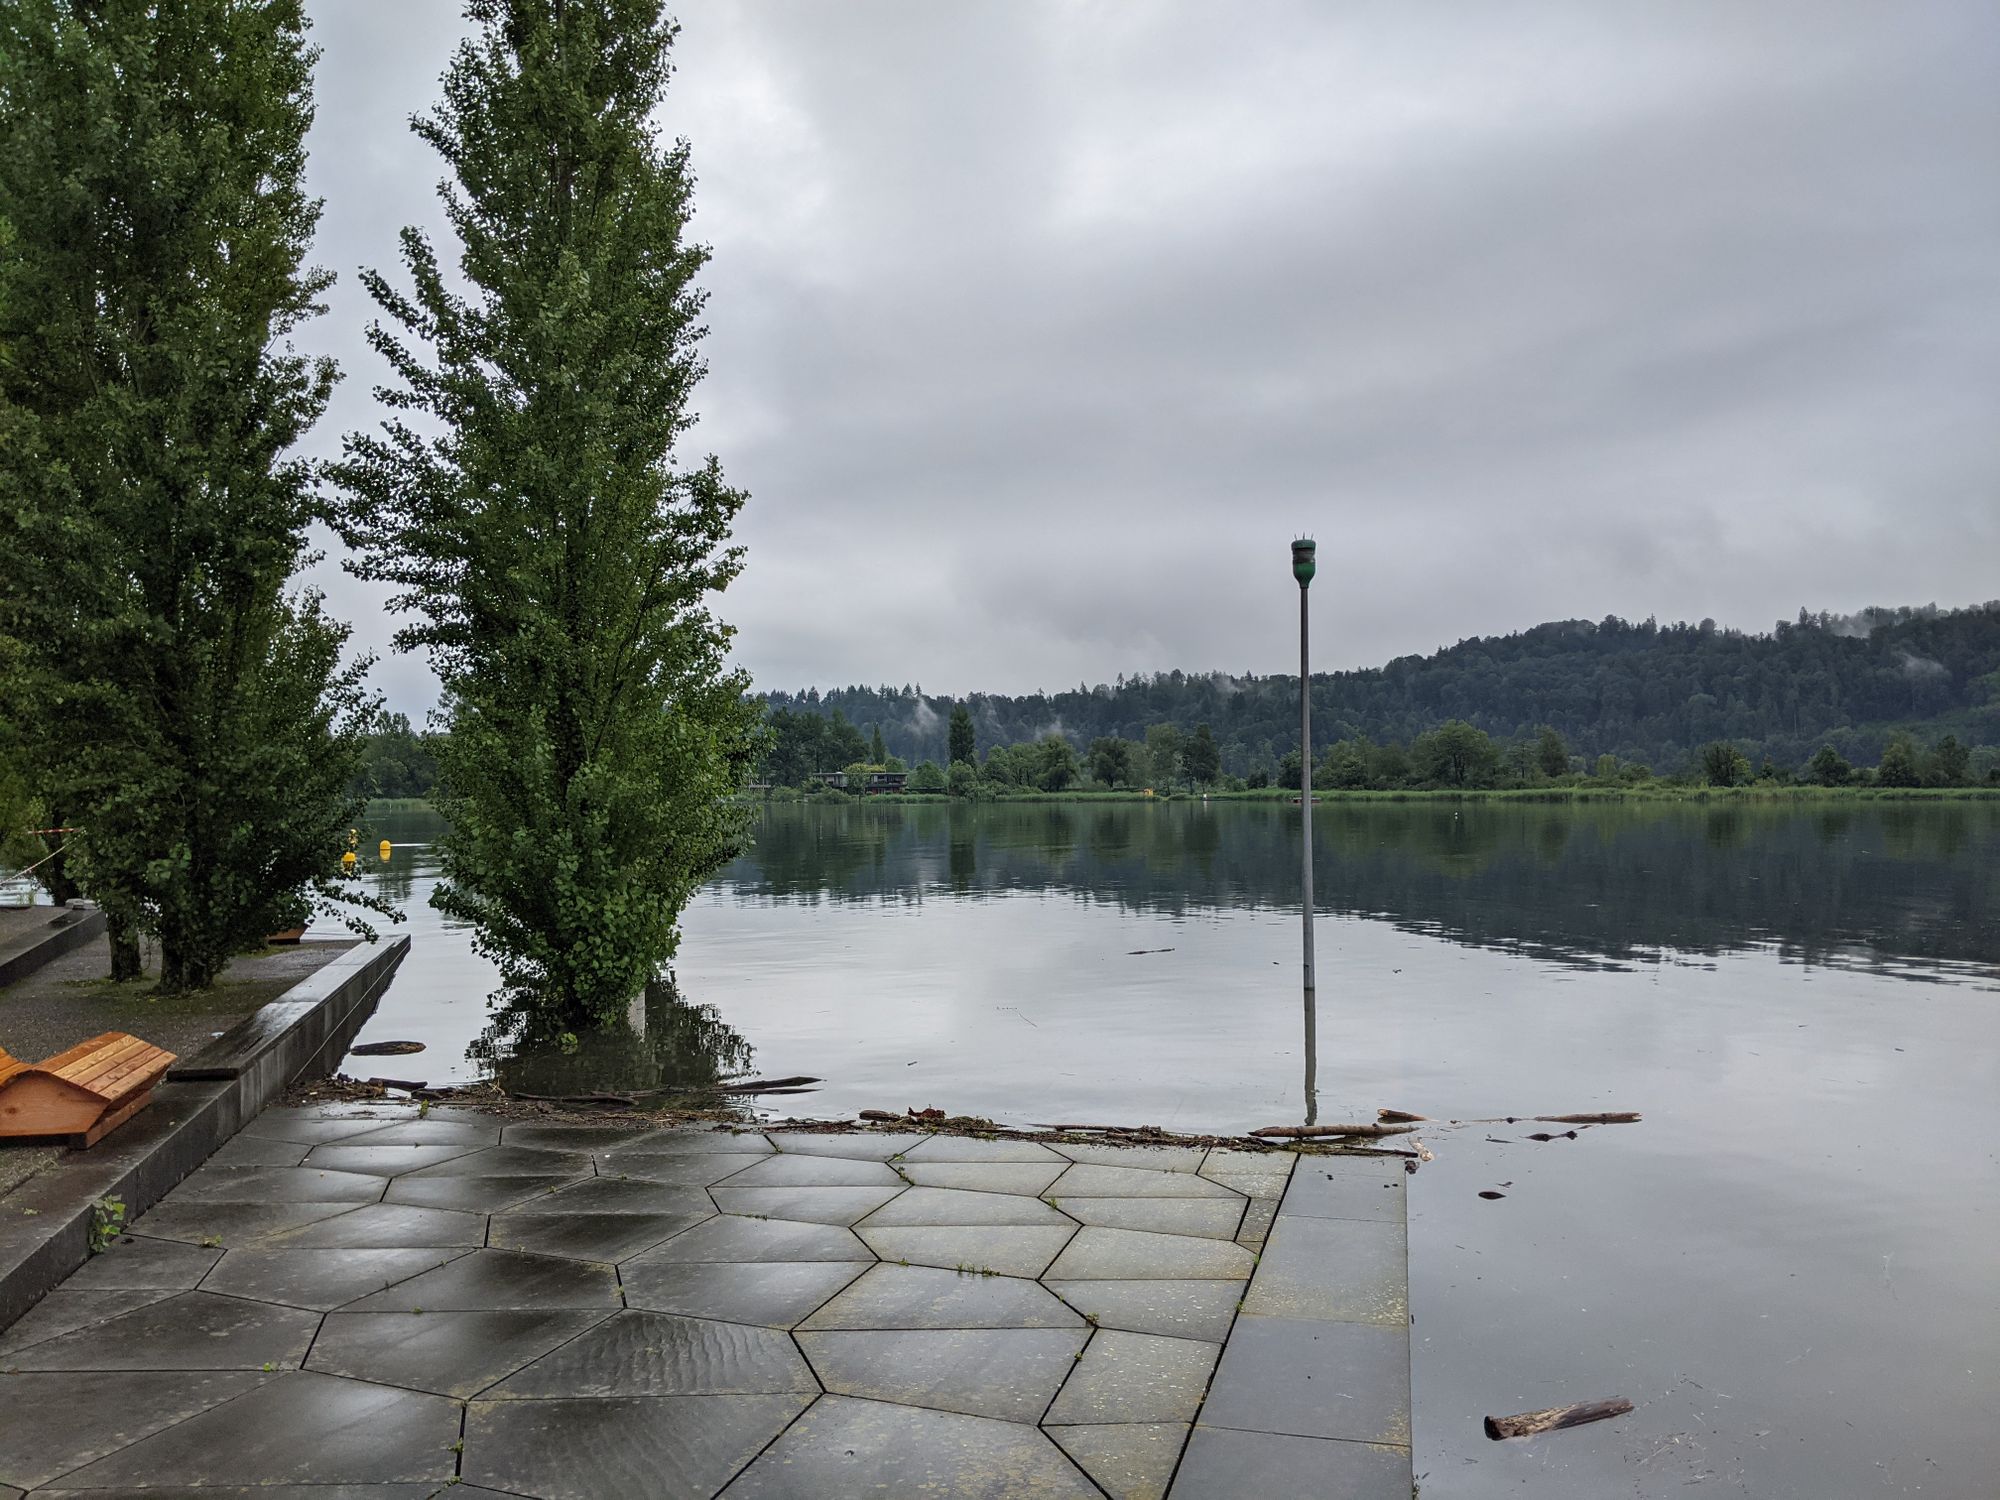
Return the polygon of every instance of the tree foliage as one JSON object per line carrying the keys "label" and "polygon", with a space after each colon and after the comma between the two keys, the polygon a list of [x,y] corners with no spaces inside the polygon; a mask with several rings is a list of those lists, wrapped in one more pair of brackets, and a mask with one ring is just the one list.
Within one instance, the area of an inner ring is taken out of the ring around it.
{"label": "tree foliage", "polygon": [[159,937],[164,990],[206,987],[232,955],[302,916],[315,894],[330,904],[366,702],[358,666],[341,662],[347,631],[324,616],[317,596],[285,594],[320,509],[308,465],[291,451],[325,406],[336,371],[285,343],[332,278],[304,264],[320,205],[302,189],[313,58],[299,1],[182,0],[171,5],[14,0],[0,21],[0,385],[0,631],[19,641],[18,725],[29,728],[22,757],[48,814],[84,828],[73,851],[118,934],[137,924]]}
{"label": "tree foliage", "polygon": [[1832,745],[1824,745],[1814,755],[1809,764],[1809,774],[1814,782],[1823,786],[1837,786],[1846,784],[1852,777],[1853,767]]}
{"label": "tree foliage", "polygon": [[975,729],[968,708],[962,703],[952,705],[948,726],[947,763],[959,762],[976,763]]}
{"label": "tree foliage", "polygon": [[1187,740],[1182,752],[1182,762],[1189,780],[1198,787],[1212,784],[1220,774],[1221,764],[1220,752],[1208,723],[1198,724],[1192,737]]}
{"label": "tree foliage", "polygon": [[1892,738],[1883,753],[1877,771],[1878,784],[1890,787],[1914,787],[1922,784],[1918,752],[1913,740],[1907,734],[1898,734]]}
{"label": "tree foliage", "polygon": [[461,293],[420,230],[401,235],[408,292],[374,272],[363,279],[392,326],[370,332],[398,381],[380,396],[394,413],[378,432],[349,438],[345,528],[363,575],[397,585],[396,606],[414,613],[397,644],[426,650],[445,687],[449,733],[440,746],[440,807],[449,817],[438,906],[469,921],[520,995],[519,1020],[531,1032],[570,1030],[614,1019],[675,950],[678,914],[700,882],[738,848],[743,818],[724,796],[747,772],[755,721],[742,678],[723,665],[729,633],[708,607],[742,564],[729,532],[746,496],[725,484],[717,459],[680,463],[700,361],[702,295],[693,282],[708,253],[685,237],[693,187],[686,142],[663,147],[649,121],[663,98],[675,29],[652,0],[471,0],[473,31],[446,69],[443,101],[413,126],[451,169],[443,204],[460,246]]}
{"label": "tree foliage", "polygon": [[1700,768],[1703,778],[1712,786],[1728,787],[1747,783],[1751,778],[1751,767],[1748,758],[1734,745],[1727,741],[1715,741],[1703,747],[1699,757]]}

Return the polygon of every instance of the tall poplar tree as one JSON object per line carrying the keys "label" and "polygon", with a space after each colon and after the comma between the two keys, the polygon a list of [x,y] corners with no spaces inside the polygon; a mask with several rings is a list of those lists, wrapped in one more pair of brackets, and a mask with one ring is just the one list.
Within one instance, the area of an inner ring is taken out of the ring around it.
{"label": "tall poplar tree", "polygon": [[349,441],[347,533],[363,576],[392,582],[413,619],[396,642],[427,651],[447,693],[438,800],[449,821],[437,906],[470,922],[512,990],[502,1023],[539,1036],[611,1022],[676,950],[678,915],[699,884],[739,847],[744,816],[728,799],[747,773],[757,715],[724,660],[730,633],[709,607],[742,564],[729,527],[747,497],[726,485],[716,458],[682,462],[700,360],[702,294],[693,284],[708,252],[686,238],[692,185],[687,144],[662,145],[650,121],[666,90],[675,29],[657,0],[471,0],[473,32],[445,71],[442,102],[413,126],[450,167],[442,199],[461,251],[454,279],[420,230],[402,233],[408,292],[371,273],[366,283],[393,326],[370,331],[399,381],[380,395],[400,415]]}
{"label": "tall poplar tree", "polygon": [[[0,16],[0,416],[0,632],[17,638],[23,658],[8,716],[32,741],[27,759],[49,815],[83,828],[71,851],[118,933],[138,926],[159,938],[163,990],[204,988],[235,953],[302,916],[314,893],[332,897],[364,696],[357,667],[340,661],[347,630],[326,618],[316,597],[286,595],[318,506],[309,465],[290,451],[323,409],[337,373],[285,343],[331,278],[303,264],[320,208],[302,189],[313,57],[299,0],[9,0]],[[119,945],[128,971],[137,948]]]}

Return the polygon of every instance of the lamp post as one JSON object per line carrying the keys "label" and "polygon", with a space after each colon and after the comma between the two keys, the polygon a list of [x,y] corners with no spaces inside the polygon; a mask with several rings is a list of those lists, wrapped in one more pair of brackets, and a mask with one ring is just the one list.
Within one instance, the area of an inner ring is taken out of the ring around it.
{"label": "lamp post", "polygon": [[1309,646],[1308,590],[1315,573],[1316,542],[1306,537],[1292,542],[1292,570],[1300,591],[1302,883],[1303,994],[1305,1053],[1305,1092],[1306,1124],[1316,1123],[1316,982],[1313,933],[1314,914]]}

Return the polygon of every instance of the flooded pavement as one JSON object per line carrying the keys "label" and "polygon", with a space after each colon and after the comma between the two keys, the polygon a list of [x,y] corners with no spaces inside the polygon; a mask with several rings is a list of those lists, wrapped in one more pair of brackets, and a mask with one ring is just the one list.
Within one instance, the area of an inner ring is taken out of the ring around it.
{"label": "flooded pavement", "polygon": [[[1379,1105],[1456,1118],[1631,1109],[1645,1120],[1541,1143],[1504,1124],[1428,1132],[1436,1156],[1408,1184],[1416,1469],[1429,1495],[1989,1495],[2000,1446],[1987,1415],[2000,1395],[2000,1287],[1991,1252],[2000,1204],[2000,810],[1981,804],[1564,808],[1434,804],[1323,808],[1315,817],[1320,959],[1317,1115],[1369,1119]],[[818,1093],[771,1101],[807,1115],[934,1105],[1015,1123],[1077,1119],[1236,1131],[1305,1117],[1296,942],[1296,813],[1279,807],[774,808],[754,849],[706,889],[685,920],[678,986],[726,1068],[823,1077]],[[391,1071],[442,1082],[480,1028],[490,976],[424,906],[422,851],[400,851],[384,882],[401,884],[419,939],[366,1036],[425,1039],[431,1050]],[[1628,1418],[1520,1442],[1488,1443],[1481,1417],[1613,1395],[1638,1404]]]}
{"label": "flooded pavement", "polygon": [[629,1495],[824,1500],[880,1495],[1215,1500],[1248,1492],[1403,1500],[1412,1492],[1403,1171],[1395,1160],[1184,1147],[1128,1148],[917,1132],[786,1132],[513,1121],[465,1109],[335,1104],[271,1108],[0,1337],[0,1483],[35,1493],[123,1492],[164,1485],[192,1495],[310,1482],[414,1499],[453,1492],[612,1500]]}

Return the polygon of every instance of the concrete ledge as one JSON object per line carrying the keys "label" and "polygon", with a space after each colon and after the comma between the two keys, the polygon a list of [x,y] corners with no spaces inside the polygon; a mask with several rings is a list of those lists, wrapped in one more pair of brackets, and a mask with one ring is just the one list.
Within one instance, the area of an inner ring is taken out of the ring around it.
{"label": "concrete ledge", "polygon": [[299,1077],[334,1067],[372,1011],[410,945],[406,934],[349,949],[170,1073],[148,1108],[89,1151],[71,1153],[7,1197],[0,1218],[0,1331],[87,1260],[92,1207],[105,1196],[123,1200],[128,1222],[146,1211]]}
{"label": "concrete ledge", "polygon": [[0,987],[13,983],[59,957],[100,937],[106,931],[106,918],[102,910],[92,907],[71,906],[45,908],[51,913],[48,921],[0,949]]}

